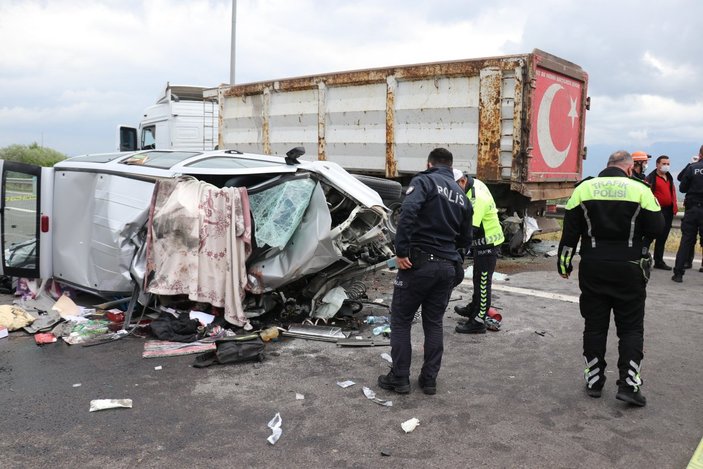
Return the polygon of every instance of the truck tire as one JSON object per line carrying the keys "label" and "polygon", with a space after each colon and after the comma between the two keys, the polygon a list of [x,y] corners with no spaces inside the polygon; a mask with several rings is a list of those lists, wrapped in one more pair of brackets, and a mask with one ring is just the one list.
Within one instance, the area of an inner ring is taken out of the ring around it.
{"label": "truck tire", "polygon": [[401,196],[402,188],[401,184],[395,181],[377,177],[354,174],[355,178],[377,192],[384,202],[398,200]]}
{"label": "truck tire", "polygon": [[398,220],[400,212],[400,208],[402,204],[402,199],[397,199],[387,205],[390,211],[388,218],[386,222],[386,228],[387,228],[392,240],[394,240],[397,229]]}

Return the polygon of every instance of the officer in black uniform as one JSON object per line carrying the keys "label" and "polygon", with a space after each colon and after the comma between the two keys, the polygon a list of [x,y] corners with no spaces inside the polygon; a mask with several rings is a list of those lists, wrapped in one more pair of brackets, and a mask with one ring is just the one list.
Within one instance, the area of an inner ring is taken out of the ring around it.
{"label": "officer in black uniform", "polygon": [[463,257],[472,240],[472,208],[463,191],[455,181],[452,170],[453,156],[446,148],[436,148],[430,152],[427,161],[427,169],[413,178],[408,188],[402,205],[395,239],[396,261],[399,270],[394,283],[394,290],[391,308],[391,354],[393,362],[391,371],[386,375],[379,376],[378,383],[381,388],[407,394],[411,390],[409,381],[411,358],[410,331],[415,312],[422,306],[422,322],[424,334],[424,362],[417,382],[425,394],[436,394],[436,379],[440,368],[443,351],[443,318],[452,290],[463,278]]}
{"label": "officer in black uniform", "polygon": [[[682,236],[677,253],[672,279],[675,282],[682,283],[687,263],[692,261],[696,245],[696,238],[699,233],[703,233],[703,160],[699,160],[686,166],[678,178],[680,182],[679,188],[680,192],[685,193],[684,205],[685,209],[681,225]],[[703,155],[703,145],[698,153]]]}
{"label": "officer in black uniform", "polygon": [[583,336],[583,352],[586,365],[584,373],[587,395],[596,398],[600,397],[605,380],[605,356],[611,308],[613,312],[619,343],[619,374],[617,399],[639,406],[645,406],[646,400],[639,389],[642,384],[640,369],[643,356],[643,333],[646,286],[651,261],[644,238],[654,239],[663,228],[664,220],[658,203],[649,187],[639,179],[632,177],[633,157],[625,151],[617,151],[610,156],[607,167],[595,178],[587,178],[578,184],[566,206],[562,236],[558,250],[558,273],[567,279],[572,271],[572,260],[577,244],[581,240],[579,276],[580,298],[580,311],[585,321]]}

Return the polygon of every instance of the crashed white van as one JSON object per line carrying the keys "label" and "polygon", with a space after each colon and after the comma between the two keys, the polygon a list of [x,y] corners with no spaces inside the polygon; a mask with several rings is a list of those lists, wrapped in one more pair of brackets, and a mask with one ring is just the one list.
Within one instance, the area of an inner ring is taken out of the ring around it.
{"label": "crashed white van", "polygon": [[248,318],[263,314],[282,299],[295,298],[314,306],[314,301],[331,289],[378,267],[393,254],[387,228],[387,210],[378,194],[333,162],[297,160],[304,150],[293,149],[286,157],[245,154],[235,151],[186,151],[150,150],[139,152],[84,155],[64,160],[50,169],[0,160],[2,179],[0,218],[2,233],[2,274],[19,277],[52,278],[70,286],[102,296],[127,294],[144,281],[144,248],[149,211],[156,181],[189,176],[218,187],[246,187],[251,202],[252,238],[253,251],[245,263],[252,284],[243,303]]}

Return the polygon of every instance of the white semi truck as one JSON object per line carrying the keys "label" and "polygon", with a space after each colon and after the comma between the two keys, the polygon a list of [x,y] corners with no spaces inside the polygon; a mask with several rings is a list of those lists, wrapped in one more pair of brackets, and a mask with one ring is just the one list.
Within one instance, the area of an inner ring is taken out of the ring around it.
{"label": "white semi truck", "polygon": [[167,83],[163,92],[154,105],[147,107],[137,128],[121,124],[117,130],[117,151],[132,151],[154,149],[168,149],[192,151],[216,150],[218,134],[218,115],[219,107],[216,100],[205,98],[203,93],[206,88],[197,86],[175,85]]}

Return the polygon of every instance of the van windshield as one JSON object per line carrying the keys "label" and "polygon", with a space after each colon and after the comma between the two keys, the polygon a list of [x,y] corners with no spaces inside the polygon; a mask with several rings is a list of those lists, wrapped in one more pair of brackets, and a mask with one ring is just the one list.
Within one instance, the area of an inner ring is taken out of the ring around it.
{"label": "van windshield", "polygon": [[199,152],[175,152],[153,151],[149,151],[145,152],[141,152],[134,155],[122,162],[123,164],[134,165],[139,165],[158,168],[167,169],[188,159],[200,154]]}

